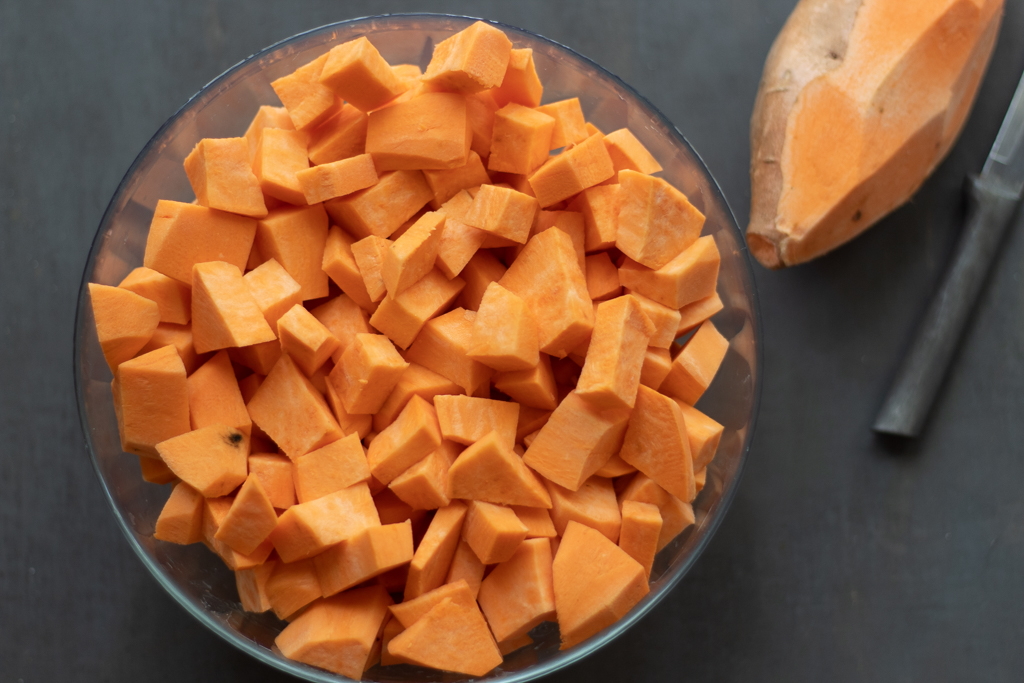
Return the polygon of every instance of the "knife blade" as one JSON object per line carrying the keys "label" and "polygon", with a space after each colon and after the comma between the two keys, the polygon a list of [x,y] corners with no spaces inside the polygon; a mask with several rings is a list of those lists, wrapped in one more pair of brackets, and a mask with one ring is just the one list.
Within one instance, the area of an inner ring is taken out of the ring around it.
{"label": "knife blade", "polygon": [[981,174],[971,178],[968,186],[970,206],[966,223],[947,272],[918,329],[912,345],[903,360],[873,426],[875,432],[915,438],[922,430],[1007,228],[1024,191],[1024,77],[1022,77]]}

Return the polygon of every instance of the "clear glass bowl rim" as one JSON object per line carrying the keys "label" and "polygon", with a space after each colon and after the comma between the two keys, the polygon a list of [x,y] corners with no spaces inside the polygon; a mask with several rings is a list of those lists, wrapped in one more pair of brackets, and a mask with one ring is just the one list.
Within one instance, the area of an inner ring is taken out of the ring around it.
{"label": "clear glass bowl rim", "polygon": [[[160,585],[189,613],[219,637],[258,660],[288,674],[318,683],[336,683],[347,678],[282,658],[231,631],[182,594],[154,559],[135,539],[103,476],[94,450],[84,406],[85,399],[80,358],[83,331],[80,318],[87,295],[88,284],[102,241],[103,229],[140,164],[163,134],[202,96],[223,84],[250,62],[314,34],[344,26],[377,20],[408,19],[452,19],[485,22],[501,28],[519,32],[553,45],[604,74],[627,92],[665,126],[671,136],[691,153],[699,164],[712,190],[725,209],[730,229],[739,235],[739,244],[746,245],[734,214],[717,181],[699,154],[673,123],[655,106],[625,81],[574,49],[532,31],[494,20],[455,14],[422,12],[372,15],[335,22],[304,31],[277,42],[236,63],[205,85],[187,101],[155,132],[126,171],[103,214],[92,243],[81,281],[76,312],[73,352],[74,380],[80,426],[93,467],[119,528],[132,549]],[[720,497],[714,514],[707,515],[705,531],[687,558],[672,570],[666,581],[625,616],[601,633],[545,662],[539,662],[522,670],[504,673],[497,679],[507,683],[522,683],[542,677],[569,666],[611,642],[639,621],[675,588],[701,555],[720,525],[736,494],[755,431],[760,406],[763,369],[763,348],[759,299],[749,249],[741,248],[746,291],[751,303],[750,318],[754,334],[756,362],[750,421],[735,473]]]}

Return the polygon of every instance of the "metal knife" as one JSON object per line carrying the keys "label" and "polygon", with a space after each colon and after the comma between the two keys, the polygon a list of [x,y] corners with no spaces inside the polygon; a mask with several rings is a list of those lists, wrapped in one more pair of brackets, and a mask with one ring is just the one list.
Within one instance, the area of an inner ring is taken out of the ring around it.
{"label": "metal knife", "polygon": [[875,432],[915,438],[920,433],[966,325],[968,319],[1024,189],[1024,78],[1023,76],[981,174],[970,178],[968,219],[958,244],[950,267],[918,330],[913,344],[905,357],[873,426]]}

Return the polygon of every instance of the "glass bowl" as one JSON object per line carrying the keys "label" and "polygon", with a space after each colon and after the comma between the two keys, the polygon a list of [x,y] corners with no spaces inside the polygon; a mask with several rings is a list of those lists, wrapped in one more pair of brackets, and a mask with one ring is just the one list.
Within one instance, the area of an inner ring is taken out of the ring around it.
{"label": "glass bowl", "polygon": [[[111,375],[98,344],[86,283],[117,285],[133,268],[141,265],[151,216],[159,198],[190,201],[194,198],[182,162],[200,138],[241,136],[259,105],[278,102],[269,84],[337,44],[366,35],[389,62],[428,65],[434,44],[476,21],[458,16],[420,14],[371,17],[335,23],[288,38],[246,59],[206,85],[160,128],[135,160],[118,187],[100,223],[85,268],[78,303],[75,332],[74,367],[79,414],[89,453],[115,518],[134,551],[163,588],[211,631],[259,660],[307,681],[335,682],[343,678],[284,658],[272,645],[283,624],[270,613],[255,616],[240,609],[233,574],[203,545],[179,546],[153,540],[154,524],[171,488],[143,482],[136,458],[121,452],[110,387]],[[536,644],[511,654],[486,680],[529,681],[566,666],[605,645],[636,623],[673,589],[690,569],[718,527],[736,491],[758,410],[761,370],[761,341],[757,298],[748,254],[738,225],[718,185],[690,144],[661,113],[623,81],[574,51],[547,38],[498,23],[517,47],[532,47],[537,70],[543,82],[545,103],[578,96],[587,119],[606,132],[627,126],[664,166],[663,176],[683,192],[707,217],[704,233],[714,235],[722,257],[718,290],[725,307],[713,320],[730,342],[730,349],[716,379],[697,405],[725,427],[718,453],[708,470],[706,486],[693,503],[697,522],[660,552],[652,570],[650,594],[618,622],[568,651],[560,651],[557,627],[549,622],[532,631]],[[370,669],[363,679],[381,681],[449,681],[462,677],[405,665]]]}

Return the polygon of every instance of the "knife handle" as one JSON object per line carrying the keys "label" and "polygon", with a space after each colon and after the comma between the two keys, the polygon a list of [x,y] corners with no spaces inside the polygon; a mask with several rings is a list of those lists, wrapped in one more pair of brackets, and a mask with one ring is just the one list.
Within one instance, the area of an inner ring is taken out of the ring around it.
{"label": "knife handle", "polygon": [[920,433],[944,377],[1019,199],[1017,195],[1003,188],[996,181],[974,176],[970,180],[968,218],[956,248],[952,262],[918,329],[914,341],[902,363],[873,426],[873,431],[914,438]]}

